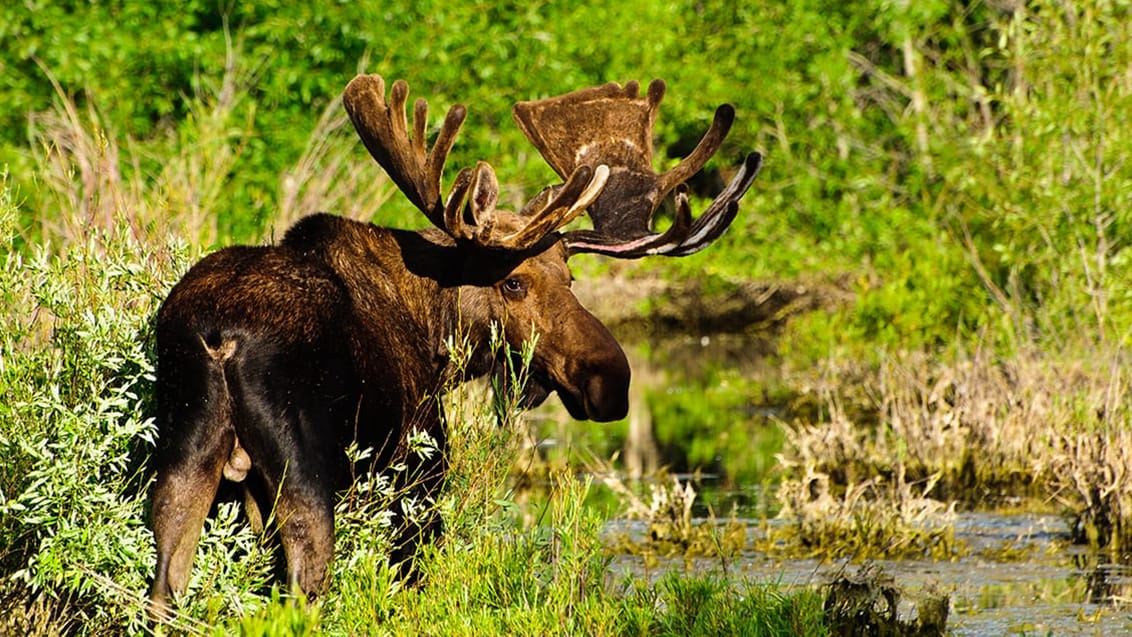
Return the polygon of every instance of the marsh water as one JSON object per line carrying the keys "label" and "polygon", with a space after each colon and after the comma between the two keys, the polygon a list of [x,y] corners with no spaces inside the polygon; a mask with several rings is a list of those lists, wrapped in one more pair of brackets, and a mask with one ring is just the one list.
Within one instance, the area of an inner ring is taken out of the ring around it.
{"label": "marsh water", "polygon": [[[867,566],[886,574],[901,592],[899,615],[906,620],[915,614],[915,604],[926,595],[947,594],[950,600],[949,635],[1117,635],[1132,634],[1132,568],[1110,564],[1085,551],[1064,546],[1064,522],[1057,516],[977,512],[958,515],[955,535],[971,547],[970,555],[951,561],[913,560],[876,560]],[[720,558],[673,558],[647,562],[638,556],[620,555],[611,563],[611,577],[615,580],[626,574],[656,579],[671,571],[705,573],[786,587],[823,587],[840,576],[859,572],[866,566],[849,560],[779,559],[754,550],[745,550],[723,562]],[[626,534],[645,542],[646,522],[620,520],[611,522],[607,528],[609,535]],[[779,521],[748,520],[748,537],[765,533],[766,527]],[[997,558],[1008,553],[1011,559]]]}
{"label": "marsh water", "polygon": [[[915,614],[916,602],[927,595],[946,594],[950,601],[948,634],[961,635],[1115,635],[1132,634],[1132,567],[1108,563],[1104,557],[1067,543],[1068,523],[1057,515],[997,510],[955,513],[955,539],[970,549],[963,557],[945,561],[911,559],[874,561],[869,566],[885,574],[901,592],[900,615],[905,618]],[[802,558],[780,558],[749,548],[725,560],[715,557],[648,560],[625,553],[614,558],[609,576],[614,580],[625,574],[655,579],[672,570],[707,573],[788,587],[823,587],[842,574],[859,572],[865,566],[850,560],[824,561]],[[762,344],[753,344],[745,351],[742,338],[729,340],[722,347],[703,338],[683,338],[674,348],[670,342],[662,361],[654,359],[660,348],[650,345],[650,361],[640,361],[651,370],[641,376],[653,382],[663,382],[672,375],[656,370],[676,363],[685,377],[700,370],[717,370],[722,366],[738,366],[742,373],[764,374],[768,371],[761,359]],[[784,523],[773,516],[773,496],[759,486],[729,483],[713,486],[711,476],[696,475],[696,483],[701,492],[694,515],[707,516],[706,502],[720,518],[730,511],[747,525],[748,538],[765,537],[767,530]],[[647,522],[615,518],[606,529],[607,534],[647,541]],[[699,517],[695,523],[708,523],[715,518]]]}

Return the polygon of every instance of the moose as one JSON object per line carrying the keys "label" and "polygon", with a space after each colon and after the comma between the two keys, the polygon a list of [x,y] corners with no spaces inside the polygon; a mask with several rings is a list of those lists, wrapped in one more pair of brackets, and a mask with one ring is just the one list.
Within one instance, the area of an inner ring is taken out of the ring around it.
{"label": "moose", "polygon": [[[483,160],[455,175],[446,199],[440,194],[444,164],[467,114],[463,105],[450,108],[430,148],[426,146],[427,102],[415,100],[411,135],[406,114],[409,86],[399,79],[388,90],[380,75],[358,75],[344,89],[343,104],[365,147],[405,196],[435,227],[419,231],[391,229],[320,213],[298,220],[276,245],[226,247],[203,258],[173,287],[157,314],[157,443],[151,517],[158,561],[150,595],[152,613],[163,617],[172,597],[184,591],[202,528],[222,481],[243,482],[248,520],[260,531],[268,519],[282,548],[288,587],[313,599],[326,589],[332,555],[335,496],[351,482],[347,446],[372,449],[373,471],[408,462],[419,494],[435,495],[445,477],[443,413],[436,393],[452,383],[492,374],[512,363],[525,342],[534,342],[521,406],[534,407],[556,392],[572,418],[612,422],[628,412],[629,362],[614,336],[573,296],[568,258],[584,252],[631,260],[649,255],[683,256],[702,250],[725,232],[760,167],[761,155],[749,153],[725,188],[701,215],[693,219],[685,183],[717,152],[736,115],[730,104],[718,107],[709,129],[689,156],[661,175],[653,170],[653,126],[666,86],[655,79],[641,96],[637,82],[607,84],[513,106],[514,119],[563,182],[545,187],[517,213],[497,208],[500,192],[494,169]],[[415,545],[438,534],[439,522],[414,529],[402,523],[391,560],[411,562]],[[409,435],[426,432],[442,451],[426,459],[407,452]],[[655,214],[671,193],[674,206],[672,223],[662,232],[653,230]],[[455,336],[471,344],[470,359],[457,369],[448,345]],[[586,211],[593,229],[563,229]],[[504,347],[489,347],[491,330],[501,334]]]}

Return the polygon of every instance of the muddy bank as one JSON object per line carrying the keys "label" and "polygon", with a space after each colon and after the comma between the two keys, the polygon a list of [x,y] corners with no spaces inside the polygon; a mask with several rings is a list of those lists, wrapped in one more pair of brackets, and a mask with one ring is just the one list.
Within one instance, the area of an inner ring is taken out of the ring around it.
{"label": "muddy bank", "polygon": [[707,282],[697,279],[670,281],[653,276],[631,276],[621,273],[575,283],[575,292],[580,301],[622,338],[654,339],[687,336],[698,338],[705,335],[742,333],[774,335],[791,316],[806,312],[832,308],[853,302],[855,297],[847,277],[828,279],[729,282],[714,279]]}

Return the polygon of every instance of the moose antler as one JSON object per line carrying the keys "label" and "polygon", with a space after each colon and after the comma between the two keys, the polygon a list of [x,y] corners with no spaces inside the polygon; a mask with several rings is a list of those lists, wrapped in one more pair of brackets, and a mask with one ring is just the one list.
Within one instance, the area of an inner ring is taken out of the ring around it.
{"label": "moose antler", "polygon": [[441,203],[440,182],[444,164],[466,116],[466,108],[456,104],[448,112],[432,149],[426,152],[425,139],[425,128],[427,121],[427,103],[422,97],[414,103],[414,134],[409,138],[405,109],[409,89],[406,82],[398,80],[393,83],[388,103],[385,98],[385,83],[381,75],[358,75],[347,86],[343,95],[343,104],[366,148],[411,202],[424,212],[433,224],[443,228],[443,207]]}
{"label": "moose antler", "polygon": [[[560,96],[516,104],[512,112],[521,129],[559,175],[571,174],[582,166],[604,164],[612,167],[604,189],[588,207],[594,229],[564,232],[563,239],[571,253],[592,252],[626,259],[652,254],[681,256],[697,252],[719,237],[737,215],[739,199],[745,194],[761,166],[761,155],[751,152],[729,184],[701,216],[693,221],[685,181],[699,171],[720,147],[735,117],[734,107],[725,104],[717,108],[712,125],[691,154],[666,173],[657,176],[652,167],[652,133],[659,106],[666,89],[663,80],[653,80],[645,97],[639,97],[639,84],[631,81],[623,87],[616,82]],[[651,231],[653,215],[665,197],[675,189],[676,219],[664,234]]]}
{"label": "moose antler", "polygon": [[409,136],[405,108],[408,97],[408,84],[402,80],[394,81],[386,101],[384,80],[377,74],[356,76],[347,86],[343,96],[344,106],[366,148],[414,205],[424,212],[432,224],[443,230],[458,241],[470,242],[481,247],[505,250],[527,250],[555,230],[575,218],[599,196],[609,174],[608,167],[599,164],[580,165],[571,170],[564,184],[550,187],[525,207],[519,223],[497,224],[498,183],[493,168],[486,162],[478,162],[474,169],[465,168],[457,175],[446,203],[442,203],[440,183],[444,164],[466,115],[466,109],[460,105],[453,106],[448,112],[431,150],[426,150],[427,102],[422,98],[414,102],[413,135]]}

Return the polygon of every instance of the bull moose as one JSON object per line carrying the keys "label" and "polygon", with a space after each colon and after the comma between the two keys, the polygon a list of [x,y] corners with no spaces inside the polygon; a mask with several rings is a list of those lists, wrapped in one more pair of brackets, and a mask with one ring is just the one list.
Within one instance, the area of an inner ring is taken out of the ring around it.
{"label": "bull moose", "polygon": [[[544,188],[517,213],[498,209],[499,188],[492,166],[482,161],[457,173],[445,200],[440,192],[443,167],[467,112],[462,105],[450,108],[430,150],[426,146],[427,103],[415,101],[411,136],[406,115],[408,84],[398,79],[388,91],[379,75],[359,75],[346,86],[343,103],[364,145],[397,186],[436,228],[405,232],[318,213],[296,222],[277,245],[228,247],[203,258],[173,288],[157,313],[157,473],[151,512],[158,559],[149,598],[155,614],[167,612],[170,597],[185,590],[202,526],[223,479],[245,483],[248,518],[262,530],[263,519],[272,520],[285,558],[287,584],[312,598],[325,589],[333,550],[334,494],[349,485],[348,445],[373,449],[372,470],[410,461],[420,494],[433,495],[443,482],[445,429],[437,393],[446,383],[491,374],[537,333],[522,405],[533,407],[555,392],[573,418],[612,421],[627,415],[630,370],[625,354],[610,332],[572,295],[568,258],[575,253],[594,253],[627,259],[653,255],[683,256],[706,247],[727,229],[762,162],[759,153],[749,153],[724,190],[697,219],[692,216],[685,183],[717,152],[735,117],[731,105],[720,106],[708,131],[690,155],[662,175],[653,171],[652,129],[666,85],[655,79],[642,97],[636,82],[600,86],[514,106],[513,115],[522,130],[564,182]],[[408,435],[416,430],[430,434],[442,452],[426,459],[406,453]],[[403,530],[393,560],[407,559],[421,538],[437,532],[432,529]],[[471,359],[455,371],[447,344],[456,335],[471,343]],[[653,214],[672,192],[675,218],[665,232],[653,231]],[[593,229],[561,229],[587,210]],[[501,332],[505,348],[488,347],[491,329]]]}

